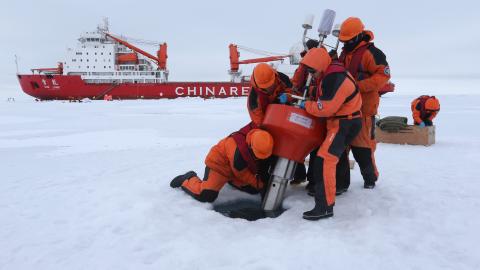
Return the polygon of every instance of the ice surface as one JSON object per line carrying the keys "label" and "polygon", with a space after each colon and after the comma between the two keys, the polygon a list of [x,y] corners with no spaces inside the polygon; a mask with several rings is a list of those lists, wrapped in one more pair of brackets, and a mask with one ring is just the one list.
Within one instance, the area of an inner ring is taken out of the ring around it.
{"label": "ice surface", "polygon": [[[212,205],[198,203],[180,191],[169,188],[170,178],[191,169],[203,173],[203,160],[210,147],[220,139],[248,122],[245,98],[205,100],[193,98],[171,100],[73,103],[63,102],[37,102],[15,90],[0,91],[0,269],[305,269],[480,269],[480,259],[478,250],[480,221],[480,186],[478,177],[480,141],[480,95],[473,95],[475,88],[455,95],[456,83],[435,83],[453,91],[438,93],[442,107],[437,120],[437,143],[431,147],[378,144],[377,161],[381,176],[376,190],[364,190],[358,168],[353,171],[351,189],[337,199],[334,218],[317,222],[303,221],[301,214],[313,206],[313,199],[306,195],[303,187],[289,188],[285,202],[286,212],[276,219],[265,219],[253,222],[227,218],[213,211]],[[380,115],[410,115],[410,102],[414,96],[398,90],[382,99]],[[225,187],[219,196],[218,203],[242,198],[259,199]],[[419,84],[405,82],[403,87],[412,89]],[[15,97],[15,102],[8,102],[7,97]],[[432,93],[419,91],[415,95]]]}

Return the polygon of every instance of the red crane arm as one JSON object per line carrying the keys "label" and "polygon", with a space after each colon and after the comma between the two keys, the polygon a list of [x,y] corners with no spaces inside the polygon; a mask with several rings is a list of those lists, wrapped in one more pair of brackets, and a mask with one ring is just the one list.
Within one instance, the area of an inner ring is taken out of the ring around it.
{"label": "red crane arm", "polygon": [[114,36],[108,33],[105,33],[105,35],[111,38],[121,44],[136,52],[141,54],[148,58],[154,60],[157,64],[161,61],[158,58],[152,55],[129,43]]}
{"label": "red crane arm", "polygon": [[283,56],[275,56],[259,58],[250,59],[239,61],[238,64],[248,64],[255,63],[266,62],[282,60],[285,58],[289,57],[289,55],[285,55]]}
{"label": "red crane arm", "polygon": [[290,56],[291,55],[285,55],[273,56],[258,58],[243,60],[241,61],[239,60],[240,54],[238,51],[238,47],[234,44],[230,44],[229,46],[230,58],[230,67],[231,71],[236,72],[239,70],[239,65],[242,64],[248,64],[264,62],[277,61],[282,60]]}

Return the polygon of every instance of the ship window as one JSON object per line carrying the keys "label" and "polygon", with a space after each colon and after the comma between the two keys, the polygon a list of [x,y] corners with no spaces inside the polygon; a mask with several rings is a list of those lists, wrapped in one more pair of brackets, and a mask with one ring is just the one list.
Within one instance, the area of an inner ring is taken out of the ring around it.
{"label": "ship window", "polygon": [[89,59],[86,59],[87,62],[89,62]]}
{"label": "ship window", "polygon": [[104,66],[104,69],[106,69],[106,66]]}
{"label": "ship window", "polygon": [[89,55],[88,51],[86,54],[87,55]]}
{"label": "ship window", "polygon": [[103,52],[100,54],[103,55]]}
{"label": "ship window", "polygon": [[[80,62],[83,62],[82,58],[81,60],[80,58]],[[88,62],[88,59],[87,60]]]}
{"label": "ship window", "polygon": [[111,52],[108,54],[111,55]]}
{"label": "ship window", "polygon": [[96,55],[97,55],[96,51],[95,54]]}
{"label": "ship window", "polygon": [[97,59],[95,59],[95,62],[97,62]]}
{"label": "ship window", "polygon": [[86,67],[89,68],[89,66]]}

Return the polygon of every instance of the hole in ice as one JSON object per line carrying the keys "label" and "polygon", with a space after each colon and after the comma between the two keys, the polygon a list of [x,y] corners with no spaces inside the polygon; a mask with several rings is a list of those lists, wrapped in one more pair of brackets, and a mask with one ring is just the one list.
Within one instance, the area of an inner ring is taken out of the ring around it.
{"label": "hole in ice", "polygon": [[282,208],[276,211],[272,212],[264,212],[261,206],[261,202],[253,200],[243,199],[235,200],[217,204],[213,204],[213,210],[225,216],[231,218],[239,218],[244,219],[249,221],[253,221],[269,217],[271,218],[275,218],[281,215],[286,209]]}

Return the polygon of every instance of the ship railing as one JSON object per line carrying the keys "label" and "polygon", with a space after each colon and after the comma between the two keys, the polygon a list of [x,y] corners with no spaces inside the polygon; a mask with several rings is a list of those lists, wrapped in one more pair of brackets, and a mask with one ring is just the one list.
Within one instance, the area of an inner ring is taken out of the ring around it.
{"label": "ship railing", "polygon": [[[91,76],[99,76],[103,77],[110,76],[126,76],[124,77],[140,76],[145,77],[145,79],[159,78],[163,75],[161,74],[168,73],[165,71],[124,71],[117,71],[113,72],[67,72],[66,76],[67,75],[79,75],[84,77],[86,76],[90,77]],[[101,79],[99,78],[87,78],[90,79]]]}
{"label": "ship railing", "polygon": [[157,83],[161,83],[165,82],[164,80],[160,79],[85,79],[84,82],[88,84],[142,84]]}
{"label": "ship railing", "polygon": [[114,72],[91,72],[90,74],[93,76],[114,76]]}

